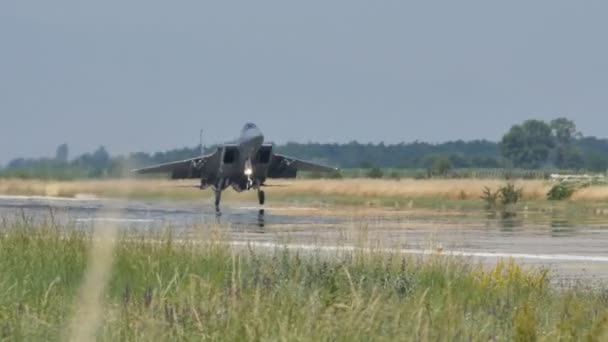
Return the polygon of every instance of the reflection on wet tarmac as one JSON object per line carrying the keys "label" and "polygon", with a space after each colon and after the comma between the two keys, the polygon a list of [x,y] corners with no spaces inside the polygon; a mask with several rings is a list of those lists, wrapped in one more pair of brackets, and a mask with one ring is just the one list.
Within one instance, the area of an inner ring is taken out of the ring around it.
{"label": "reflection on wet tarmac", "polygon": [[[265,226],[265,210],[260,208],[257,212],[257,227],[262,228],[266,227]],[[222,216],[221,212],[217,211],[215,214],[216,221],[215,222],[217,225],[221,225],[223,223],[221,218]],[[238,224],[239,223],[235,222],[226,221],[227,224],[232,225]],[[248,223],[244,223],[245,227]]]}
{"label": "reflection on wet tarmac", "polygon": [[263,209],[259,209],[258,214],[258,227],[263,228],[265,224],[265,210]]}
{"label": "reflection on wet tarmac", "polygon": [[344,216],[332,215],[327,209],[299,208],[308,210],[283,210],[279,207],[247,207],[226,203],[221,216],[216,216],[212,206],[208,203],[198,202],[166,202],[78,200],[51,200],[39,198],[19,198],[1,197],[0,202],[0,218],[23,217],[33,220],[48,220],[50,214],[58,223],[69,222],[87,228],[99,221],[98,212],[108,207],[120,208],[121,218],[109,218],[122,226],[132,229],[150,230],[171,228],[186,233],[204,224],[217,224],[227,228],[233,241],[251,241],[325,245],[359,245],[363,240],[366,245],[387,248],[413,248],[482,253],[503,253],[500,255],[540,255],[583,256],[570,262],[548,258],[530,258],[522,262],[554,268],[561,274],[592,277],[596,279],[608,279],[608,262],[598,262],[608,256],[608,216],[591,215],[587,218],[574,220],[560,213],[515,215],[510,217],[467,212],[457,213],[432,213],[420,214],[410,210],[363,216]]}

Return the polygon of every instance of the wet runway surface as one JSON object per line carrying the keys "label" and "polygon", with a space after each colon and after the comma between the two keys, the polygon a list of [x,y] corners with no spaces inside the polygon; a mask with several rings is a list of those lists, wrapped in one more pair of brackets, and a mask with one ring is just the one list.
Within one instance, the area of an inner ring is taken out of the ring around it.
{"label": "wet runway surface", "polygon": [[608,284],[608,215],[593,216],[581,222],[569,222],[568,217],[519,214],[513,219],[485,217],[479,213],[432,213],[422,214],[411,211],[377,211],[369,215],[332,215],[330,210],[311,207],[266,207],[263,211],[249,203],[225,203],[221,217],[217,217],[208,201],[190,202],[132,201],[86,199],[69,199],[9,196],[0,196],[0,217],[6,218],[25,217],[32,220],[48,220],[49,216],[60,222],[69,222],[85,228],[103,222],[112,222],[126,229],[140,229],[144,230],[171,229],[185,234],[194,233],[203,224],[219,224],[222,229],[229,230],[230,238],[238,244],[249,241],[268,246],[290,245],[294,248],[323,248],[329,250],[354,246],[394,249],[401,253],[419,254],[428,253],[454,254],[485,263],[493,263],[499,258],[512,257],[528,265],[549,267],[555,279],[571,282],[578,281],[584,284],[598,282]]}
{"label": "wet runway surface", "polygon": [[313,224],[327,222],[326,220],[308,216],[286,215],[260,215],[260,208],[226,204],[219,218],[210,203],[204,202],[189,202],[133,201],[94,199],[74,199],[39,197],[15,196],[0,196],[0,217],[24,215],[29,218],[47,218],[52,214],[56,219],[77,222],[91,222],[110,221],[130,226],[134,228],[163,228],[188,229],[195,225],[215,223],[229,224],[236,228],[253,228],[263,226],[267,224]]}

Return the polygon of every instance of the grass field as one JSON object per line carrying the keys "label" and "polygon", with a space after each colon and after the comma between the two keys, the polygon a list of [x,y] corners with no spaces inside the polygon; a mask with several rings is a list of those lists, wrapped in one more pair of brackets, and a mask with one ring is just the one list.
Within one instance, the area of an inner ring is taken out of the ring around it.
{"label": "grass field", "polygon": [[[358,216],[372,214],[380,210],[385,214],[398,211],[408,211],[412,214],[424,214],[425,210],[465,212],[484,216],[485,202],[480,198],[485,186],[495,190],[506,184],[504,180],[481,179],[383,180],[364,179],[318,180],[298,179],[296,180],[268,180],[266,204],[277,209],[281,207],[305,206],[312,207],[315,214]],[[7,179],[0,178],[0,195],[56,196],[73,198],[90,196],[106,198],[124,198],[148,200],[164,200],[211,201],[212,190],[199,191],[196,187],[196,180],[176,181],[153,179],[122,179],[66,181],[54,181]],[[515,180],[515,186],[523,188],[523,196],[515,208],[518,211],[541,214],[555,212],[571,216],[608,214],[608,186],[595,185],[577,190],[568,201],[548,201],[545,196],[553,184],[542,180]],[[256,203],[257,199],[254,191],[237,193],[229,189],[223,193],[223,201],[239,201]]]}
{"label": "grass field", "polygon": [[196,227],[206,239],[184,240],[170,233],[122,233],[114,240],[105,240],[73,227],[57,227],[50,221],[43,225],[20,220],[3,220],[0,231],[0,340],[213,340],[327,340],[350,341],[388,340],[413,341],[450,340],[490,341],[573,340],[603,341],[608,337],[608,297],[603,289],[551,288],[549,275],[544,270],[527,270],[510,261],[503,261],[492,268],[477,266],[464,261],[437,256],[424,259],[376,252],[357,252],[334,255],[313,252],[300,253],[279,248],[269,251],[232,247],[217,227]]}
{"label": "grass field", "polygon": [[[337,180],[322,180],[300,179],[296,180],[268,180],[267,184],[272,186],[265,189],[268,193],[281,198],[296,198],[310,196],[322,196],[347,198],[378,199],[407,198],[432,198],[448,200],[479,199],[485,186],[494,189],[505,184],[505,180],[489,179],[441,179],[419,180],[406,179],[400,180],[351,179]],[[153,179],[124,179],[57,181],[6,179],[0,178],[0,194],[74,197],[81,194],[90,194],[102,197],[124,197],[187,199],[197,199],[211,195],[211,191],[197,191],[197,180],[176,181]],[[553,184],[542,180],[515,180],[515,185],[524,189],[524,200],[543,200]],[[577,191],[571,198],[575,201],[604,201],[608,200],[608,186],[593,186]],[[233,191],[227,191],[226,193],[230,198]],[[248,195],[253,198],[256,194]]]}

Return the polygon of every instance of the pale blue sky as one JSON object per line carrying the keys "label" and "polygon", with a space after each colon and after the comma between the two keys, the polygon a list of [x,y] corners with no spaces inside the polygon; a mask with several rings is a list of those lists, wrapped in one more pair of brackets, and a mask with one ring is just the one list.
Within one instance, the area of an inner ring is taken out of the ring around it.
{"label": "pale blue sky", "polygon": [[362,1],[358,0],[256,1],[102,1],[62,0],[48,1],[2,0],[0,10],[0,164],[14,157],[52,155],[58,143],[68,142],[73,153],[88,151],[103,143],[111,153],[160,150],[197,144],[199,127],[206,127],[206,143],[219,142],[234,137],[246,121],[255,121],[269,139],[280,142],[295,141],[345,142],[349,140],[394,142],[420,140],[436,142],[454,139],[488,138],[496,141],[512,124],[528,118],[548,119],[563,115],[574,119],[584,134],[607,137],[608,117],[608,1]]}

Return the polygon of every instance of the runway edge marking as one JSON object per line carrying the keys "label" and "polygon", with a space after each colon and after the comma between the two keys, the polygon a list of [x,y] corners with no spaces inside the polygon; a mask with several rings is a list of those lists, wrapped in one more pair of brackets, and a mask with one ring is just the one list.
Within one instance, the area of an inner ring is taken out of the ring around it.
{"label": "runway edge marking", "polygon": [[381,248],[363,248],[352,246],[331,246],[300,244],[285,244],[270,242],[230,241],[231,246],[244,247],[251,246],[251,247],[272,249],[279,248],[284,248],[292,250],[317,251],[346,252],[352,252],[356,251],[371,252],[398,253],[402,254],[419,255],[453,256],[462,257],[495,258],[508,258],[530,260],[561,261],[576,261],[608,263],[608,256],[571,255],[565,254],[539,254],[517,253],[495,252],[444,251],[440,251],[429,249],[403,249]]}

